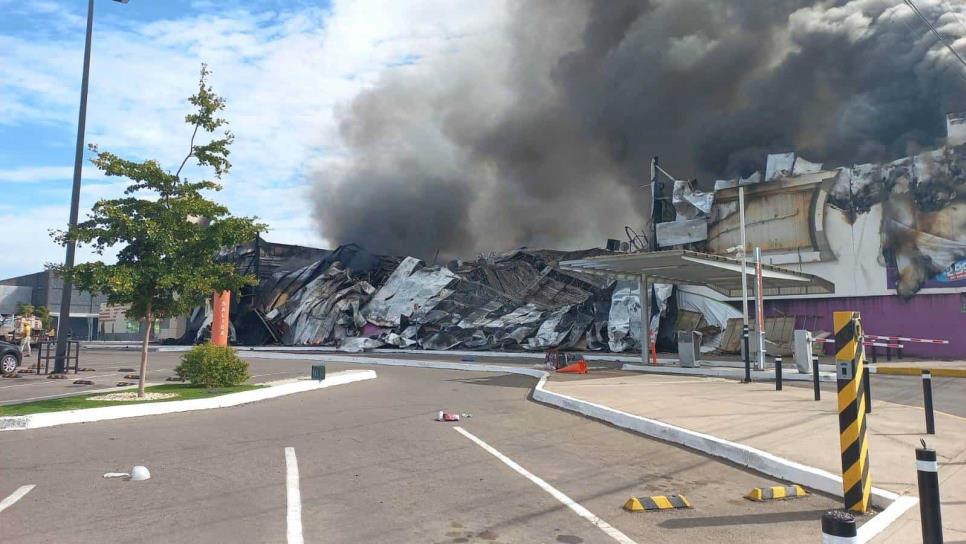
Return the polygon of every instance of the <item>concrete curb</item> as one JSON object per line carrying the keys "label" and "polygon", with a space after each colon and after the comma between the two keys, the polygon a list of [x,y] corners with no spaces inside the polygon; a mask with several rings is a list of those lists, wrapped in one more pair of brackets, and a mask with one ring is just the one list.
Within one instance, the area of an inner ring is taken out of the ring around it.
{"label": "concrete curb", "polygon": [[[628,364],[622,364],[621,370],[647,373],[685,375],[708,377],[716,377],[736,379],[744,379],[744,369],[726,367],[708,367],[686,368],[673,366]],[[796,370],[786,369],[783,375],[783,381],[799,381],[812,382],[812,374],[800,374]],[[774,372],[752,370],[751,374],[754,381],[775,381],[775,376]],[[819,372],[819,381],[832,383],[836,382],[835,373]]]}
{"label": "concrete curb", "polygon": [[292,394],[377,378],[374,370],[351,370],[328,375],[324,381],[304,380],[204,399],[146,403],[127,406],[110,406],[106,407],[41,413],[22,416],[14,416],[0,417],[0,431],[27,430],[76,423],[83,423],[145,416],[229,407],[275,398]]}
{"label": "concrete curb", "polygon": [[[842,478],[829,472],[792,461],[752,447],[611,408],[547,390],[545,386],[549,374],[543,370],[494,365],[346,356],[290,353],[242,352],[241,356],[247,358],[261,358],[311,360],[330,362],[489,372],[509,373],[529,376],[539,379],[531,394],[534,400],[648,436],[687,447],[715,457],[721,458],[776,478],[839,497],[843,495]],[[861,527],[859,537],[859,542],[867,542],[883,531],[906,511],[918,503],[918,499],[873,487],[871,501],[874,506],[883,510]]]}
{"label": "concrete curb", "polygon": [[[422,350],[391,348],[378,348],[365,353],[392,354],[428,355],[470,356],[484,358],[529,358],[543,360],[545,356],[544,351],[534,352],[505,352],[454,350]],[[353,356],[348,352],[341,351],[334,347],[324,346],[234,346],[239,353],[250,352],[274,352],[279,353],[322,352]],[[584,359],[588,361],[598,361],[628,363],[640,363],[641,359],[640,355],[631,356],[612,353],[604,354],[584,354]],[[109,351],[140,351],[141,345],[119,344],[83,344],[82,349]],[[149,346],[149,352],[182,352],[189,351],[192,346],[171,345],[167,346],[156,346]],[[677,359],[659,358],[658,362],[668,364],[675,363]]]}

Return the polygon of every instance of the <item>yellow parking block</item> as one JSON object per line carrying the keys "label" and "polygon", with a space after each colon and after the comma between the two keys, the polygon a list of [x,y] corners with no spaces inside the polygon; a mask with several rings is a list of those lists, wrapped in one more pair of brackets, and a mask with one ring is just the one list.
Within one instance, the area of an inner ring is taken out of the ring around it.
{"label": "yellow parking block", "polygon": [[793,485],[789,486],[777,486],[762,488],[755,488],[745,495],[747,499],[758,502],[769,500],[782,500],[790,498],[795,498],[804,497],[809,494],[799,485]]}
{"label": "yellow parking block", "polygon": [[666,496],[649,496],[640,498],[632,497],[626,501],[623,507],[626,510],[633,512],[656,510],[662,510],[684,508],[692,508],[690,502],[682,495],[670,495]]}

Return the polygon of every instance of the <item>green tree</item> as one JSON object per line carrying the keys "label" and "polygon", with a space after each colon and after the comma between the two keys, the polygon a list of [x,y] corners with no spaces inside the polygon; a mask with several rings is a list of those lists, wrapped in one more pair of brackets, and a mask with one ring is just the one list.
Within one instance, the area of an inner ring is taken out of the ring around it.
{"label": "green tree", "polygon": [[[116,263],[93,262],[77,265],[70,271],[56,265],[47,265],[62,274],[69,274],[80,289],[106,294],[109,304],[131,304],[125,315],[145,323],[140,366],[138,396],[143,398],[152,321],[156,319],[183,315],[217,291],[235,290],[255,282],[255,277],[239,274],[232,263],[217,262],[218,251],[248,241],[266,227],[252,218],[233,217],[226,207],[206,198],[203,192],[221,190],[221,184],[212,180],[190,181],[180,175],[188,160],[194,159],[199,167],[210,167],[219,181],[230,169],[229,157],[233,134],[226,130],[217,138],[213,134],[228,123],[217,115],[225,107],[225,100],[213,92],[207,81],[209,73],[206,65],[202,65],[198,92],[187,100],[195,109],[184,118],[192,130],[188,153],[175,172],[166,171],[156,160],[137,161],[127,160],[91,145],[92,161],[105,175],[131,179],[123,198],[97,201],[87,219],[70,232],[53,233],[60,243],[71,240],[91,246],[98,255],[110,248],[119,249]],[[206,144],[195,143],[200,133],[212,134]]]}
{"label": "green tree", "polygon": [[29,303],[19,303],[15,310],[15,314],[22,316],[33,316],[35,309],[33,305]]}

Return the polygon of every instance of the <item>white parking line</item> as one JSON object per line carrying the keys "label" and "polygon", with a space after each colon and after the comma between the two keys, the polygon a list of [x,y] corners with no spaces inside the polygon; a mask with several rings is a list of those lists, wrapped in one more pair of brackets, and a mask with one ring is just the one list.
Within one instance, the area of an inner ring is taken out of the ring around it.
{"label": "white parking line", "polygon": [[287,540],[288,544],[303,544],[301,512],[301,501],[299,485],[299,473],[296,455],[293,447],[285,447],[286,471],[287,505]]}
{"label": "white parking line", "polygon": [[483,441],[457,425],[454,429],[481,447],[518,473],[522,475],[548,493],[577,514],[599,528],[606,534],[621,544],[636,544],[636,542],[591,512],[575,501],[540,478],[536,476]]}
{"label": "white parking line", "polygon": [[1,501],[0,502],[0,512],[1,512],[14,504],[18,501],[33,489],[36,485],[24,485],[19,488],[12,494]]}

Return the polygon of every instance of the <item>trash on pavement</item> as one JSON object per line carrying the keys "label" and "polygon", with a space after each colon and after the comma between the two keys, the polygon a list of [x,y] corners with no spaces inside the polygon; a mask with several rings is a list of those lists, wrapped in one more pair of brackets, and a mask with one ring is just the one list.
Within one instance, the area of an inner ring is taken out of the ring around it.
{"label": "trash on pavement", "polygon": [[143,466],[134,466],[130,473],[122,472],[109,472],[104,474],[102,478],[121,478],[127,481],[143,481],[151,478],[151,474],[147,467]]}
{"label": "trash on pavement", "polygon": [[444,411],[439,411],[437,414],[436,421],[440,421],[451,422],[460,420],[460,414],[456,413],[452,413]]}

